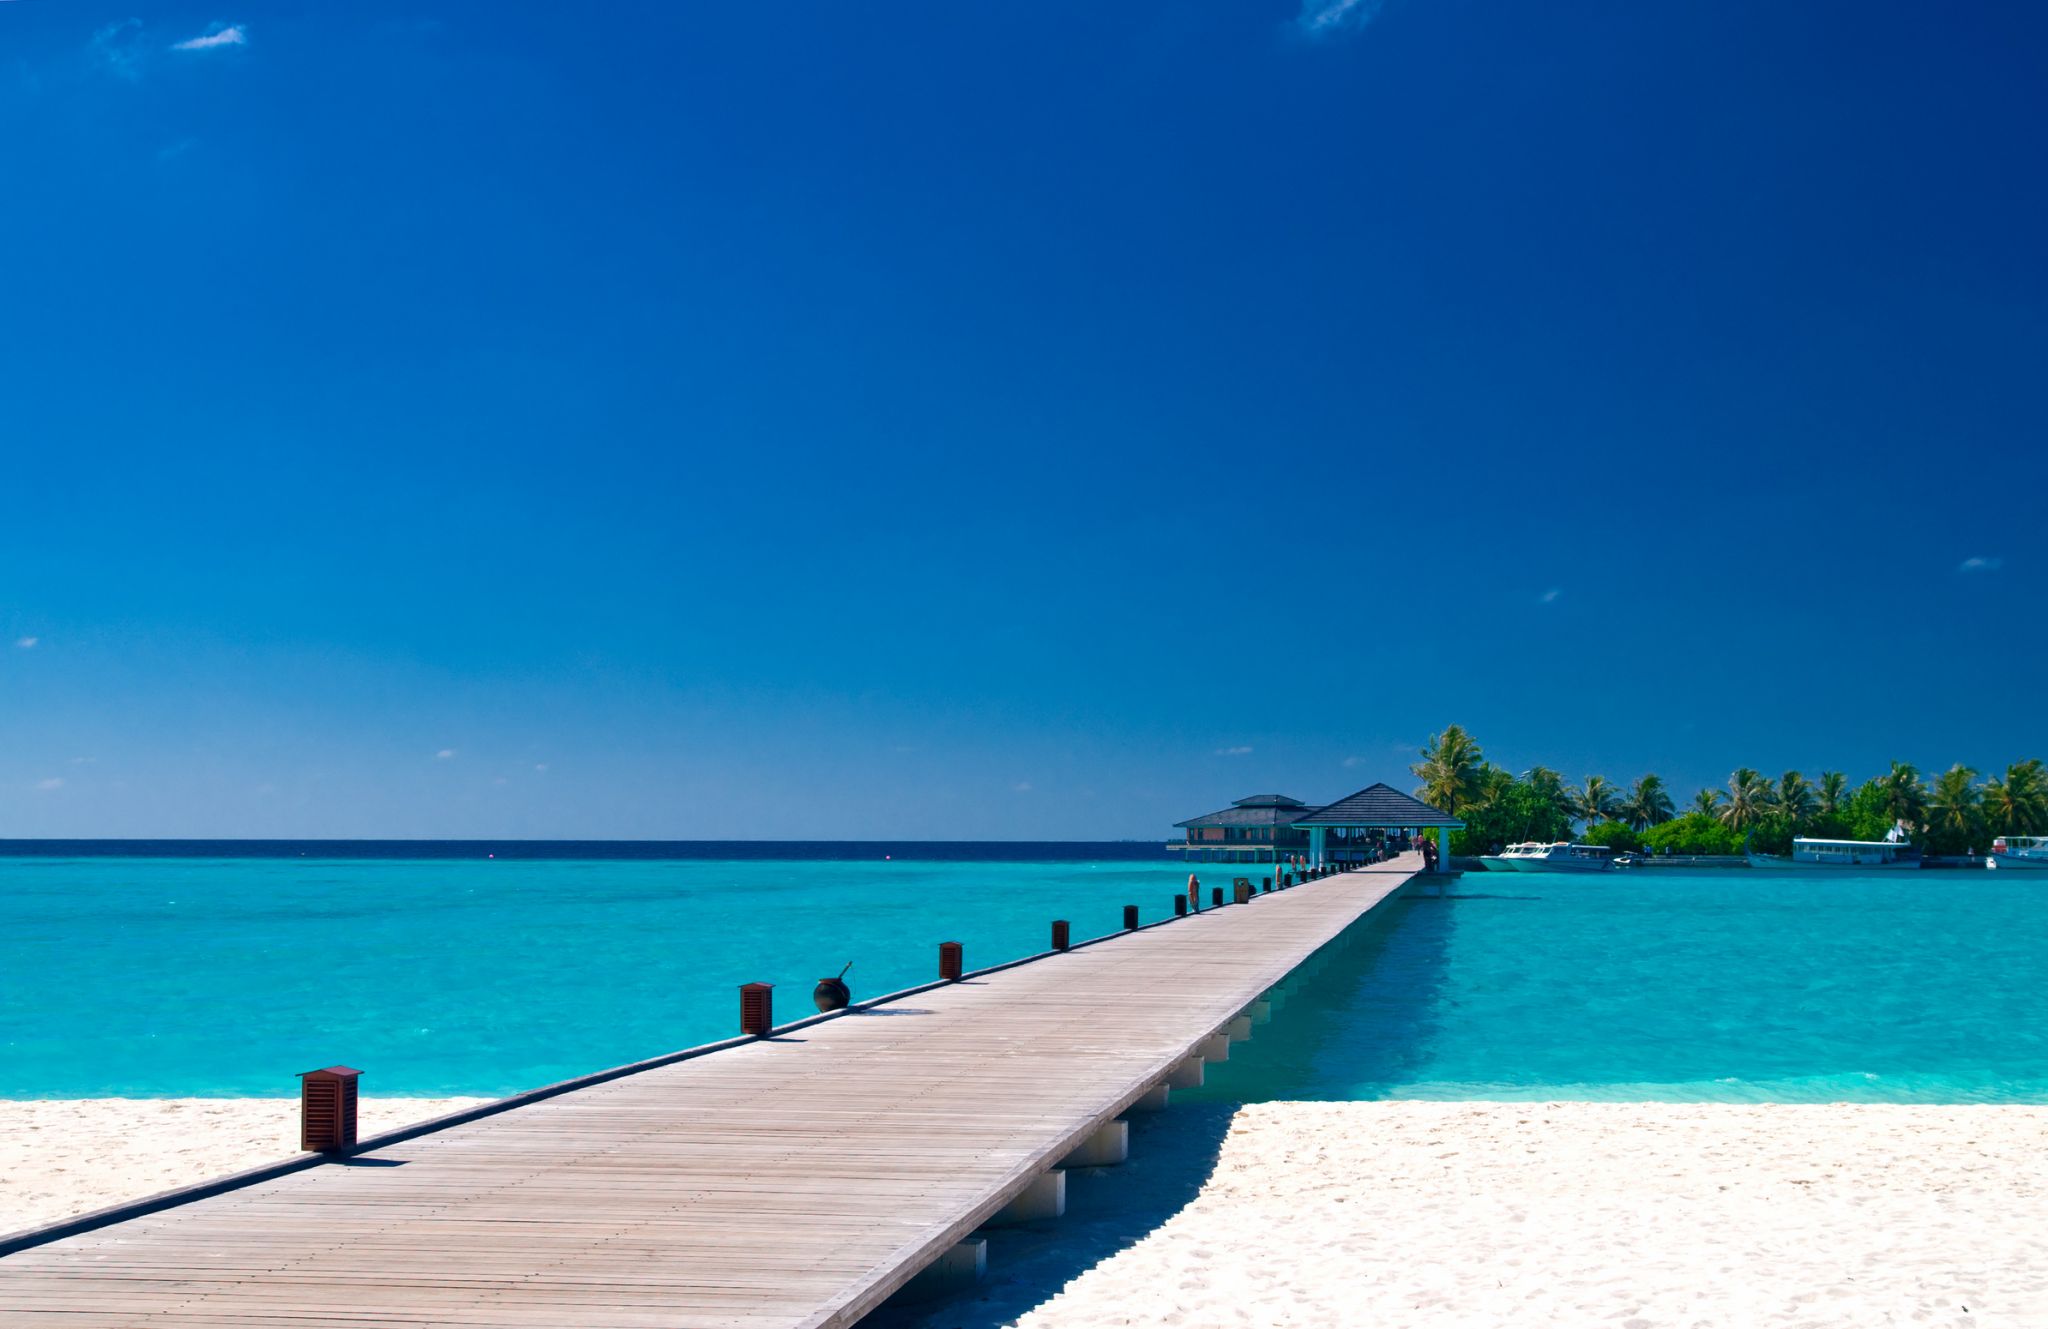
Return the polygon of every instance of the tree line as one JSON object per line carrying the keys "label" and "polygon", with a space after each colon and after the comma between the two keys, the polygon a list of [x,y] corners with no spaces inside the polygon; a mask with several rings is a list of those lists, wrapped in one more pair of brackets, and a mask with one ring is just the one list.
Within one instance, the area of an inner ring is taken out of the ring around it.
{"label": "tree line", "polygon": [[1853,786],[1841,771],[1824,771],[1814,780],[1793,769],[1774,780],[1752,768],[1733,771],[1725,789],[1700,789],[1681,813],[1660,776],[1645,773],[1624,788],[1597,774],[1571,785],[1555,770],[1538,765],[1518,776],[1489,762],[1478,744],[1461,726],[1452,725],[1430,739],[1411,770],[1421,782],[1416,796],[1468,823],[1451,841],[1453,854],[1483,854],[1512,843],[1567,839],[1583,824],[1579,838],[1616,849],[1683,854],[1737,854],[1747,845],[1761,852],[1788,853],[1792,837],[1880,841],[1896,825],[1904,825],[1915,843],[1931,854],[1983,853],[1996,835],[2048,834],[2048,770],[2038,758],[2009,765],[2003,775],[1980,780],[1978,771],[1958,763],[1927,781],[1913,764],[1892,762],[1889,771]]}

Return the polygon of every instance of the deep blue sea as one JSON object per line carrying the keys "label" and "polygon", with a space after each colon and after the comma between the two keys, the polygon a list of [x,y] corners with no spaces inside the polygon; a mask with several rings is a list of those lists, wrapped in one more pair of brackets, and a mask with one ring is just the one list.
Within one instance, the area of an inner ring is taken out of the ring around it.
{"label": "deep blue sea", "polygon": [[[850,960],[856,998],[934,977],[938,941],[961,940],[973,967],[1042,950],[1051,918],[1071,918],[1077,937],[1115,930],[1125,902],[1162,917],[1187,871],[1154,845],[224,845],[84,846],[0,844],[0,1097],[292,1094],[295,1072],[340,1061],[363,1068],[369,1094],[502,1094],[735,1033],[737,984],[771,980],[782,1020],[811,1012],[810,985]],[[1673,872],[1628,876],[1468,875],[1447,898],[1402,900],[1351,933],[1314,978],[1293,982],[1280,1013],[1199,1091],[1207,1098],[1543,1098],[2047,1102],[2048,887],[1989,873],[1894,873],[1867,877]],[[1214,864],[1203,878],[1225,884],[1233,870]]]}

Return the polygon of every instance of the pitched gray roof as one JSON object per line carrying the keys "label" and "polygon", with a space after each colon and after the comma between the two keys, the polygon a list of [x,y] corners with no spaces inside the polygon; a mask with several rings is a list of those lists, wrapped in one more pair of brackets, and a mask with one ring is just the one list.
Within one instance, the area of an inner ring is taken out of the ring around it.
{"label": "pitched gray roof", "polygon": [[1382,783],[1377,783],[1297,819],[1291,824],[1302,827],[1327,826],[1417,827],[1439,826],[1462,827],[1464,822]]}
{"label": "pitched gray roof", "polygon": [[1284,795],[1270,794],[1253,796],[1235,801],[1232,807],[1175,824],[1177,828],[1228,827],[1291,827],[1307,808],[1306,804]]}

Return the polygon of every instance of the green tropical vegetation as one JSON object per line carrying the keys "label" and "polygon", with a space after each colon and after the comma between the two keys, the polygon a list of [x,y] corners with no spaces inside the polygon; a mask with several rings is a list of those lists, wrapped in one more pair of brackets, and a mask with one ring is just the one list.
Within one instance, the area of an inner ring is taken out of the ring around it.
{"label": "green tropical vegetation", "polygon": [[1672,800],[1661,778],[1653,773],[1638,777],[1621,807],[1621,815],[1632,830],[1640,832],[1673,819],[1675,814]]}
{"label": "green tropical vegetation", "polygon": [[1772,780],[1753,767],[1734,770],[1723,789],[1700,789],[1681,816],[1663,779],[1647,772],[1624,787],[1597,773],[1572,786],[1557,770],[1535,765],[1518,776],[1489,762],[1477,740],[1454,724],[1431,738],[1411,771],[1421,781],[1415,796],[1466,821],[1466,828],[1452,836],[1452,854],[1480,855],[1514,843],[1576,838],[1616,849],[1678,855],[1735,855],[1747,845],[1761,852],[1788,853],[1793,836],[1876,841],[1901,824],[1916,843],[1931,854],[1983,853],[1996,835],[2048,834],[2048,769],[2039,758],[2024,760],[1981,782],[1977,770],[1957,763],[1928,781],[1913,764],[1899,762],[1857,786],[1840,771],[1823,771],[1816,781],[1793,769]]}

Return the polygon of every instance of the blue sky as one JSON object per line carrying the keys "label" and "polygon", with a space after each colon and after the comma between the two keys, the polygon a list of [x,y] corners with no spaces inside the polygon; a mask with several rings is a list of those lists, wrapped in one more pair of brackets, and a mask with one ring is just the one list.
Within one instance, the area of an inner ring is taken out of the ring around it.
{"label": "blue sky", "polygon": [[1424,735],[1459,720],[1505,765],[1719,783],[1732,767],[1992,766],[2048,751],[2041,698],[2048,186],[2037,169],[2048,12],[2020,6],[1545,3],[1472,0],[847,5],[104,5],[0,2],[0,806],[4,836],[1140,837],[1254,790],[1323,799],[1405,771]]}

